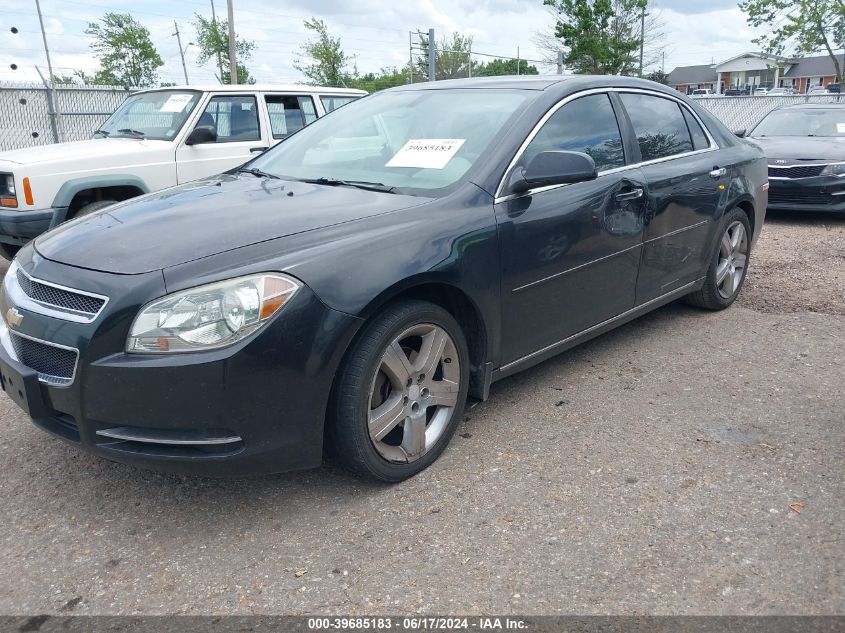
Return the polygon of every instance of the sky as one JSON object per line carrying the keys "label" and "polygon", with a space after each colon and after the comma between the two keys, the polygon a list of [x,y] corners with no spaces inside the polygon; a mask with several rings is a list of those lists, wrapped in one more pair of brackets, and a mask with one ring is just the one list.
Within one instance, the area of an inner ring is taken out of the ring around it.
{"label": "sky", "polygon": [[[473,51],[490,54],[540,60],[546,57],[535,43],[537,33],[551,33],[554,21],[540,0],[414,0],[401,2],[382,0],[234,0],[234,24],[239,35],[254,41],[257,47],[247,65],[258,82],[295,83],[304,79],[293,65],[308,35],[302,21],[314,15],[326,21],[331,34],[340,38],[346,53],[353,56],[360,72],[378,71],[382,67],[403,66],[409,58],[409,31],[435,29],[437,38],[455,31],[474,36]],[[175,19],[181,32],[190,83],[216,82],[213,65],[197,66],[193,23],[195,13],[211,16],[211,0],[40,0],[55,74],[70,74],[76,69],[92,72],[98,67],[83,30],[107,11],[128,12],[149,29],[153,41],[166,65],[159,69],[160,81],[183,83],[184,79],[174,28]],[[717,62],[755,48],[751,41],[757,33],[749,28],[735,0],[652,0],[653,11],[665,25],[665,71],[680,66]],[[0,13],[0,80],[38,81],[37,65],[46,76],[46,61],[34,0],[3,0],[4,8]],[[214,0],[218,17],[226,15],[226,0]],[[555,72],[554,66],[539,66],[541,74]]]}

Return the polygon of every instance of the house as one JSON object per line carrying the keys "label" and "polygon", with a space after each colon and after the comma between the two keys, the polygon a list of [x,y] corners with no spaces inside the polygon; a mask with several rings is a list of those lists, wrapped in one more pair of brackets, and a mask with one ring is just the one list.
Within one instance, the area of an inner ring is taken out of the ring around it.
{"label": "house", "polygon": [[761,87],[792,87],[802,93],[815,86],[826,86],[836,81],[836,71],[833,61],[828,54],[802,58],[788,58],[757,52],[747,52],[716,64],[680,67],[674,69],[668,76],[668,84],[683,93],[689,94],[696,88],[710,88],[719,93],[729,89],[737,89],[746,90],[750,93]]}

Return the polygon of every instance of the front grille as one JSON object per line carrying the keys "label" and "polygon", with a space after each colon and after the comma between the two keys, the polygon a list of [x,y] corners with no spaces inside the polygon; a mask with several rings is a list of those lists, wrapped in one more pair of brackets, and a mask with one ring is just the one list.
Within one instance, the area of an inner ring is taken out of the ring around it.
{"label": "front grille", "polygon": [[768,200],[769,204],[776,204],[787,205],[791,204],[798,205],[815,205],[820,206],[833,204],[834,201],[832,196],[826,193],[797,191],[793,192],[781,191],[776,191],[770,188]]}
{"label": "front grille", "polygon": [[790,179],[815,177],[820,176],[826,165],[806,165],[781,167],[770,165],[768,169],[768,174],[770,178],[790,178]]}
{"label": "front grille", "polygon": [[31,278],[18,267],[17,272],[17,281],[23,292],[29,297],[35,301],[48,305],[85,314],[93,317],[98,313],[105,303],[105,299],[56,287]]}
{"label": "front grille", "polygon": [[24,337],[10,331],[11,344],[19,361],[26,366],[38,372],[40,381],[49,384],[60,386],[68,385],[72,382],[75,372],[78,355],[77,351],[63,348]]}

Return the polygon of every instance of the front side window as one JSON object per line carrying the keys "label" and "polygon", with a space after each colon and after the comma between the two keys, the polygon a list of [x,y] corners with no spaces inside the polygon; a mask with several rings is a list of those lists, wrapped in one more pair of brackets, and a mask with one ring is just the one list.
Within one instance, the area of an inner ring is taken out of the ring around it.
{"label": "front side window", "polygon": [[528,91],[483,89],[453,89],[449,90],[411,90],[381,93],[353,102],[314,122],[254,160],[251,166],[289,180],[313,180],[326,179],[380,184],[397,192],[412,195],[444,195],[460,182],[475,164],[483,158],[486,150],[527,99]]}
{"label": "front side window", "polygon": [[106,137],[122,137],[145,138],[155,140],[172,140],[178,133],[200,99],[201,93],[194,91],[163,90],[159,91],[141,93],[130,96],[124,102],[97,130],[96,135]]}
{"label": "front side window", "polygon": [[328,113],[361,97],[358,96],[337,96],[321,95],[320,99],[327,114]]}
{"label": "front side window", "polygon": [[226,95],[212,97],[198,121],[196,126],[210,126],[216,129],[217,137],[216,143],[260,140],[260,135],[256,100],[254,96]]}
{"label": "front side window", "polygon": [[565,150],[585,153],[592,157],[599,171],[625,166],[625,159],[620,129],[608,94],[597,94],[578,98],[557,110],[543,126],[526,149],[521,162],[525,166],[540,152],[554,150]]}
{"label": "front side window", "polygon": [[640,149],[643,162],[672,156],[692,151],[693,147],[692,140],[679,104],[671,99],[642,94],[622,93],[621,98],[633,125]]}
{"label": "front side window", "polygon": [[284,138],[316,120],[317,116],[313,100],[310,96],[280,95],[266,95],[265,99],[267,106],[273,138],[278,139]]}

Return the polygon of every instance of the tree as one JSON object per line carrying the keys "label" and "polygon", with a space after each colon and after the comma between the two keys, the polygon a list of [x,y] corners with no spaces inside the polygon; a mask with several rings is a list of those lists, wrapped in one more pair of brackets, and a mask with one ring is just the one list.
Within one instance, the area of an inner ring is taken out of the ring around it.
{"label": "tree", "polygon": [[313,17],[304,21],[305,28],[315,34],[317,38],[309,40],[302,46],[301,55],[294,63],[294,67],[306,76],[309,81],[318,85],[335,86],[347,86],[350,80],[357,72],[350,73],[347,68],[353,57],[345,54],[339,38],[334,38],[329,34],[327,25],[323,20]]}
{"label": "tree", "polygon": [[539,72],[536,66],[530,65],[524,60],[510,59],[505,60],[499,59],[495,59],[487,63],[481,63],[477,69],[473,71],[473,75],[482,76],[521,75],[538,75]]}
{"label": "tree", "polygon": [[661,69],[657,69],[646,76],[647,79],[660,83],[664,85],[668,85],[668,74]]}
{"label": "tree", "polygon": [[750,26],[757,27],[764,26],[770,31],[753,40],[769,54],[783,55],[788,48],[794,47],[794,53],[799,56],[825,51],[832,59],[838,80],[843,81],[842,67],[835,51],[845,47],[845,2],[841,0],[745,0],[739,3],[739,7],[747,14],[747,21]]}
{"label": "tree", "polygon": [[564,65],[577,73],[633,75],[638,74],[640,45],[643,44],[643,69],[652,66],[660,60],[665,46],[665,25],[659,12],[649,10],[648,0],[543,0],[554,20],[553,32],[535,34],[534,43],[546,53],[546,63],[556,64],[558,51],[564,52]]}
{"label": "tree", "polygon": [[406,64],[404,69],[390,68],[382,68],[379,73],[368,73],[358,76],[357,74],[347,80],[348,87],[361,89],[373,92],[401,85],[408,84],[409,77]]}
{"label": "tree", "polygon": [[[475,74],[478,63],[471,60],[472,37],[463,35],[455,31],[451,36],[451,40],[444,38],[436,46],[435,57],[435,79],[439,80],[465,78]],[[416,61],[414,72],[415,82],[417,77],[421,81],[427,81],[429,73],[428,58],[428,39],[427,35],[419,33],[422,55]]]}
{"label": "tree", "polygon": [[[209,20],[199,14],[195,14],[193,25],[196,31],[196,44],[198,51],[197,63],[201,66],[206,64],[210,60],[214,60],[217,65],[219,74],[215,75],[221,84],[230,84],[230,69],[228,21]],[[237,78],[239,84],[254,84],[255,80],[251,75],[243,62],[251,58],[256,43],[241,38],[236,35],[235,44],[237,60]]]}
{"label": "tree", "polygon": [[99,23],[91,22],[84,32],[94,39],[89,46],[98,53],[101,69],[95,76],[97,83],[137,87],[155,85],[157,78],[157,71],[164,63],[151,41],[149,30],[134,19],[130,14],[110,13],[105,14]]}

